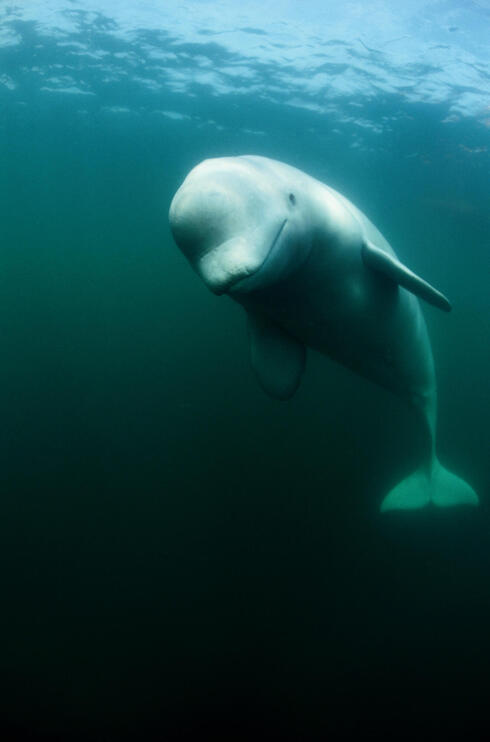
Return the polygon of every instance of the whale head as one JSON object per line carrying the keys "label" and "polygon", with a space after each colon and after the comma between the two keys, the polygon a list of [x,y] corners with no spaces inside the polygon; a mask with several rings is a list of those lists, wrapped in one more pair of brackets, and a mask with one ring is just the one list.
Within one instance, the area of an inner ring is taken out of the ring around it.
{"label": "whale head", "polygon": [[260,289],[284,279],[294,271],[306,258],[308,247],[304,208],[301,208],[301,199],[289,181],[270,169],[265,158],[245,156],[205,160],[192,170],[174,196],[169,210],[169,222],[175,242],[208,287],[215,294],[238,294]]}

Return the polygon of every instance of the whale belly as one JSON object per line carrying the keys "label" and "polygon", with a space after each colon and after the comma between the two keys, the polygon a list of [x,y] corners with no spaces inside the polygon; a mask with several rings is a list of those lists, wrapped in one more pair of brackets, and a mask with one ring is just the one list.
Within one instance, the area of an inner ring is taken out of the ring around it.
{"label": "whale belly", "polygon": [[301,343],[327,356],[376,383],[404,397],[428,397],[435,388],[432,354],[425,324],[417,299],[405,290],[382,278],[368,274],[360,280],[348,276],[343,282],[336,282],[335,286],[324,286],[318,275],[312,281],[290,280],[245,298],[242,302],[247,309],[266,316]]}

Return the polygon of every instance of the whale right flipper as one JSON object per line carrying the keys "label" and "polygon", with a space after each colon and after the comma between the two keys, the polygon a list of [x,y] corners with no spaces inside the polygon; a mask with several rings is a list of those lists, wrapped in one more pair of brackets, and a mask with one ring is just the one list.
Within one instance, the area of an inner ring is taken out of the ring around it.
{"label": "whale right flipper", "polygon": [[247,311],[251,362],[261,386],[268,395],[276,399],[285,400],[293,396],[299,385],[304,370],[306,358],[306,349],[304,345],[262,315]]}
{"label": "whale right flipper", "polygon": [[383,274],[415,295],[440,309],[447,311],[451,311],[451,305],[448,299],[440,292],[423,279],[418,276],[410,270],[393,256],[378,247],[368,240],[364,240],[362,247],[362,258],[365,265],[370,268]]}

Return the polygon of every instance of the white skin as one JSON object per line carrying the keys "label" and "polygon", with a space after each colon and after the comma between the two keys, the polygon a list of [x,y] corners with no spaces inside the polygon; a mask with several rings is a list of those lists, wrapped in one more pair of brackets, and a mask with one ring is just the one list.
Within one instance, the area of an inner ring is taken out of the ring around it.
{"label": "white skin", "polygon": [[244,306],[250,316],[277,328],[299,344],[315,349],[401,396],[421,413],[431,439],[426,453],[428,470],[435,461],[434,444],[436,409],[436,387],[432,354],[425,323],[417,297],[385,276],[367,267],[362,257],[362,246],[368,240],[384,252],[394,256],[392,248],[372,223],[341,194],[293,167],[263,157],[244,156],[206,160],[192,170],[173,199],[170,210],[170,223],[175,240],[193,267],[214,293],[225,293]]}

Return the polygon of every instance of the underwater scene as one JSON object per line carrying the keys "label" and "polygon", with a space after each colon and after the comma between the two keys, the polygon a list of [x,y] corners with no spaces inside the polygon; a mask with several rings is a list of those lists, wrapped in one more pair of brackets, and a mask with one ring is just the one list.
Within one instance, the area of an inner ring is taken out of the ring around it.
{"label": "underwater scene", "polygon": [[14,0],[0,3],[0,308],[1,492],[0,731],[3,739],[98,740],[313,738],[490,734],[490,238],[490,2],[486,0],[332,0],[184,0]]}

